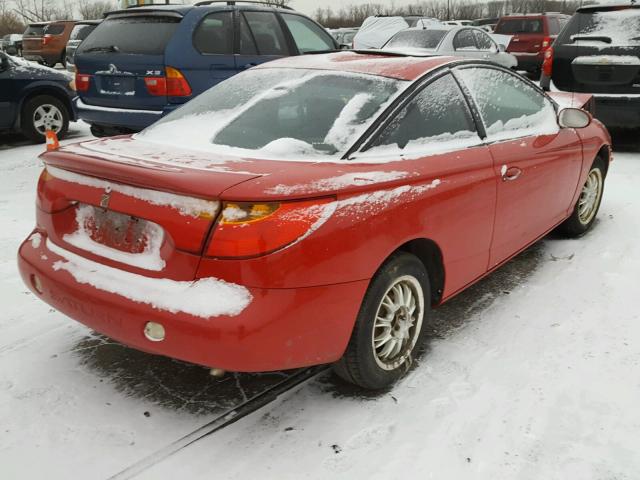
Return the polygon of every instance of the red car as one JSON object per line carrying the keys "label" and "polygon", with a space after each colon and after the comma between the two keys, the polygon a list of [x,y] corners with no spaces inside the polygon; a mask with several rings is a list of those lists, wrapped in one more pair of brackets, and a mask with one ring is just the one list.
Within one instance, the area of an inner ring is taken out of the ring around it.
{"label": "red car", "polygon": [[110,337],[141,350],[230,371],[266,371],[335,362],[337,374],[365,388],[381,388],[395,381],[410,365],[431,310],[504,263],[557,226],[572,237],[582,235],[594,224],[611,156],[610,138],[605,128],[581,108],[561,109],[545,92],[513,72],[488,63],[443,57],[407,57],[395,54],[342,52],[282,59],[249,70],[213,88],[139,134],[82,142],[42,154],[45,165],[37,189],[37,227],[19,249],[19,267],[25,283],[43,300],[65,314]]}

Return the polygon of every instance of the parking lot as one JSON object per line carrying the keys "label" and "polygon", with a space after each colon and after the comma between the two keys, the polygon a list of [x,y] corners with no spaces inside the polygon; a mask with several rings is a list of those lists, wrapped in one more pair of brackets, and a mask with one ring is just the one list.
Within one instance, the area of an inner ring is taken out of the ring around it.
{"label": "parking lot", "polygon": [[[426,478],[633,478],[640,467],[635,445],[640,441],[640,417],[635,406],[640,399],[636,372],[640,358],[638,313],[635,302],[640,255],[640,201],[635,194],[640,176],[640,154],[628,148],[629,138],[622,136],[609,175],[598,223],[588,235],[576,241],[548,237],[435,312],[429,324],[429,337],[419,362],[395,388],[378,394],[366,394],[325,371],[286,392],[282,396],[238,421],[210,434],[206,426],[253,397],[290,377],[294,372],[211,377],[206,369],[132,350],[96,334],[45,305],[26,289],[16,272],[16,248],[33,226],[35,185],[42,165],[37,157],[44,147],[5,135],[0,160],[3,182],[0,188],[2,299],[0,355],[0,463],[5,478],[69,478],[70,472],[83,478],[172,478],[210,478],[213,472],[224,472],[220,478],[244,478],[257,472],[279,478],[386,478],[421,471]],[[85,125],[74,124],[67,142],[80,140],[89,134]]]}

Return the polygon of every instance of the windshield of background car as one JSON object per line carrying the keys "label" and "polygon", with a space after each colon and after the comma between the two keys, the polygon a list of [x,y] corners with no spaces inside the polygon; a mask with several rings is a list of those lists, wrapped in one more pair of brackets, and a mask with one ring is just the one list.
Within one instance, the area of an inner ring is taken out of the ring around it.
{"label": "windshield of background car", "polygon": [[500,21],[496,28],[494,33],[510,35],[517,34],[543,34],[543,24],[541,19],[522,19],[508,19]]}
{"label": "windshield of background car", "polygon": [[29,25],[25,31],[23,35],[26,36],[40,36],[44,35],[44,31],[45,25]]}
{"label": "windshield of background car", "polygon": [[[634,46],[640,45],[640,8],[623,8],[615,10],[579,12],[575,14],[562,32],[559,42],[564,44],[589,45],[603,47],[619,45]],[[574,41],[573,36],[582,37]],[[587,37],[602,37],[591,39]]]}
{"label": "windshield of background car", "polygon": [[446,30],[413,30],[411,31],[402,31],[393,36],[385,46],[385,48],[394,47],[401,47],[420,48],[435,49],[447,32]]}
{"label": "windshield of background car", "polygon": [[112,50],[118,53],[159,55],[164,53],[165,47],[173,35],[182,17],[151,15],[120,16],[109,17],[101,23],[81,45],[77,53],[100,52],[101,49],[108,53]]}
{"label": "windshield of background car", "polygon": [[78,40],[82,41],[95,29],[97,25],[89,24],[79,24],[73,27],[69,40]]}
{"label": "windshield of background car", "polygon": [[285,159],[307,157],[335,157],[347,150],[393,98],[408,82],[377,76],[319,70],[265,68],[244,72],[215,86],[137,135],[139,139],[171,145],[178,138],[180,145],[255,158]]}

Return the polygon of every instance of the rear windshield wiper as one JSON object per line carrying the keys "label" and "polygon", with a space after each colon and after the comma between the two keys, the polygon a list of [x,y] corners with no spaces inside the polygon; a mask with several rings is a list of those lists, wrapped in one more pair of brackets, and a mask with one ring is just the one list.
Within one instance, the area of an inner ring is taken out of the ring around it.
{"label": "rear windshield wiper", "polygon": [[95,47],[89,48],[84,51],[85,53],[92,52],[108,52],[106,53],[114,52],[116,53],[120,51],[118,47],[114,45],[109,45],[111,46],[105,46]]}
{"label": "rear windshield wiper", "polygon": [[584,35],[574,35],[570,37],[570,38],[572,42],[583,40],[588,41],[599,41],[605,43],[611,44],[612,43],[612,39],[610,37],[606,36]]}

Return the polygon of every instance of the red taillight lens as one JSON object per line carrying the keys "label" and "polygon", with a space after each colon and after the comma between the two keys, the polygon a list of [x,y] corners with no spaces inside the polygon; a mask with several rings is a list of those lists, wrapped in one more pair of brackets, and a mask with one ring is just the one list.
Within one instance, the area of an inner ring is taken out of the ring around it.
{"label": "red taillight lens", "polygon": [[541,45],[541,51],[545,51],[547,49],[551,47],[553,40],[551,37],[544,37],[544,38]]}
{"label": "red taillight lens", "polygon": [[48,44],[51,40],[52,39],[52,35],[48,34],[46,34],[42,37],[41,42],[41,43],[43,46]]}
{"label": "red taillight lens", "polygon": [[326,199],[304,201],[256,203],[240,202],[227,202],[224,206],[221,216],[214,230],[206,252],[207,256],[223,258],[238,257],[253,257],[263,255],[287,246],[319,226],[319,222],[327,217],[332,199]]}
{"label": "red taillight lens", "polygon": [[145,77],[144,79],[145,85],[149,94],[155,96],[166,96],[167,92],[167,86],[165,77]]}
{"label": "red taillight lens", "polygon": [[166,67],[167,96],[190,96],[192,92],[191,88],[188,82],[184,76],[179,70],[172,67]]}
{"label": "red taillight lens", "polygon": [[553,59],[553,49],[554,48],[550,47],[545,51],[542,66],[542,71],[547,77],[551,77],[552,73]]}
{"label": "red taillight lens", "polygon": [[89,90],[91,78],[91,75],[86,74],[82,74],[76,73],[75,78],[75,87],[76,91],[81,92],[85,92]]}

